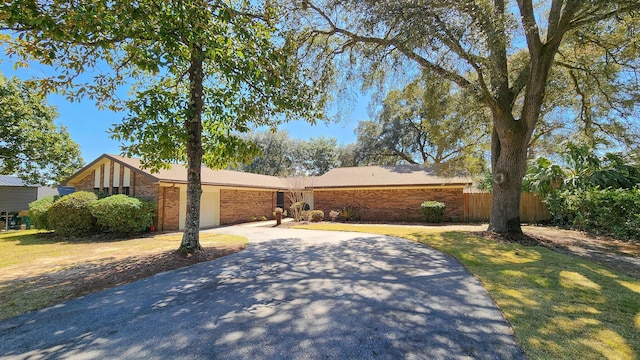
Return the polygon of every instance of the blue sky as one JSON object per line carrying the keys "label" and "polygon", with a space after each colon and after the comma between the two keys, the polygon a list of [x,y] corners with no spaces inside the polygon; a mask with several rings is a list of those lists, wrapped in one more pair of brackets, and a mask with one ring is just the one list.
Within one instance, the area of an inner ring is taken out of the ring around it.
{"label": "blue sky", "polygon": [[[48,97],[48,103],[56,107],[59,114],[56,124],[66,126],[73,140],[80,145],[83,159],[87,163],[92,161],[103,153],[120,154],[119,142],[109,138],[107,131],[113,124],[119,123],[125,114],[117,113],[107,110],[99,110],[92,101],[88,99],[73,103],[68,101],[62,96],[54,94]],[[342,115],[344,119],[339,123],[332,123],[328,124],[321,122],[313,126],[308,123],[299,121],[292,121],[282,125],[280,129],[286,130],[292,138],[306,139],[323,136],[337,138],[338,144],[342,145],[355,142],[355,130],[359,121],[369,119],[367,108],[369,97],[362,96],[351,105],[351,110]],[[0,64],[0,71],[8,78],[15,76],[25,79],[38,75],[38,70],[31,68],[14,70],[12,63],[4,58]]]}

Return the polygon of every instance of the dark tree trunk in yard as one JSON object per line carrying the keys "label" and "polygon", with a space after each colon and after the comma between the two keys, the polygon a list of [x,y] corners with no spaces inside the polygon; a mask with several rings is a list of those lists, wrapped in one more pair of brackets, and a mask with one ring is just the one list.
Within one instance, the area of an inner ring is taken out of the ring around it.
{"label": "dark tree trunk in yard", "polygon": [[492,138],[492,164],[493,180],[492,203],[489,231],[504,233],[522,233],[519,214],[522,181],[526,168],[526,155],[530,136],[525,133],[514,132],[513,128],[500,136],[495,129]]}
{"label": "dark tree trunk in yard", "polygon": [[202,249],[199,240],[199,225],[201,194],[201,168],[203,152],[202,143],[202,113],[204,105],[203,92],[203,59],[204,55],[202,49],[198,46],[193,46],[191,50],[190,59],[189,77],[190,83],[189,87],[190,95],[189,110],[187,118],[184,124],[188,137],[186,146],[186,150],[188,165],[187,183],[186,216],[185,227],[181,244],[179,250],[185,252],[192,252]]}
{"label": "dark tree trunk in yard", "polygon": [[492,156],[493,190],[491,216],[488,230],[501,233],[522,233],[519,215],[519,211],[522,183],[526,168],[527,152],[532,135],[538,121],[544,97],[548,76],[556,53],[558,49],[559,40],[557,38],[555,45],[542,46],[540,42],[533,41],[529,44],[531,61],[520,119],[513,118],[512,113],[513,105],[499,102],[492,108],[494,129],[492,137]]}

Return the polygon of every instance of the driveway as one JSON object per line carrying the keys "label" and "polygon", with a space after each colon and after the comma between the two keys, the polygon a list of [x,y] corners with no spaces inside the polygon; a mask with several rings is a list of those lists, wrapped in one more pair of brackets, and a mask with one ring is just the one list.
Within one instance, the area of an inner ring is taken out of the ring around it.
{"label": "driveway", "polygon": [[368,234],[234,226],[211,231],[247,236],[251,243],[246,250],[220,259],[157,275],[147,279],[76,299],[60,305],[0,322],[0,358],[33,359],[43,358],[78,359],[114,358],[139,359],[167,358],[198,359],[525,359],[502,315],[477,279],[472,276],[453,258],[424,246],[406,240]]}

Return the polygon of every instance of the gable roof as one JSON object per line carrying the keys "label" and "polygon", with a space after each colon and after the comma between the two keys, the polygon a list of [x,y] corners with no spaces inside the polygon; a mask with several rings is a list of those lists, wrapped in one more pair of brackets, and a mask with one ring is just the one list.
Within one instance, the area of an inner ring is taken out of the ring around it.
{"label": "gable roof", "polygon": [[[419,186],[456,186],[463,187],[472,183],[471,178],[461,177],[445,177],[436,175],[433,169],[419,165],[396,165],[394,166],[376,166],[335,168],[321,176],[304,178],[280,178],[272,176],[229,170],[213,170],[202,166],[201,180],[203,185],[258,188],[267,189],[285,190],[299,185],[309,188],[337,188],[370,187]],[[148,170],[141,167],[141,160],[136,158],[130,158],[109,154],[103,154],[65,181],[63,184],[72,186],[85,177],[92,171],[94,166],[105,160],[110,160],[118,163],[148,177],[154,182],[164,182],[182,184],[187,184],[187,168],[181,164],[173,164],[170,169],[161,169],[156,173],[152,173]]]}
{"label": "gable roof", "polygon": [[469,178],[457,176],[455,177],[448,177],[438,176],[433,169],[419,165],[395,165],[393,166],[377,166],[334,168],[323,175],[314,179],[313,188],[363,187],[413,186],[423,186],[427,185],[440,186],[461,186],[470,185],[473,181]]}
{"label": "gable roof", "polygon": [[[152,173],[150,170],[142,168],[140,159],[136,158],[129,158],[111,154],[103,154],[64,182],[64,184],[74,185],[75,181],[84,178],[92,169],[97,164],[105,159],[111,160],[149,177],[155,182],[187,183],[187,168],[181,164],[172,164],[171,169],[161,169],[156,173]],[[202,166],[201,179],[203,185],[269,188],[278,189],[282,189],[283,185],[282,180],[277,177],[229,170],[213,170]]]}

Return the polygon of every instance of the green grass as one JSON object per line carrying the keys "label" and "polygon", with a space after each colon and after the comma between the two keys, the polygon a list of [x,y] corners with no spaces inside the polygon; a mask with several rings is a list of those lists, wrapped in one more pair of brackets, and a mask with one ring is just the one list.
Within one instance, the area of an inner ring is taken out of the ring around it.
{"label": "green grass", "polygon": [[[77,276],[81,278],[104,265],[137,261],[140,257],[163,253],[178,249],[183,234],[166,234],[150,237],[105,241],[95,241],[76,239],[72,241],[34,230],[0,233],[0,319],[11,317],[61,301],[69,296],[70,276]],[[200,244],[205,247],[222,246],[245,246],[249,242],[245,237],[210,233],[200,233]]]}
{"label": "green grass", "polygon": [[505,244],[473,235],[441,229],[435,230],[420,228],[334,224],[310,224],[299,228],[345,231],[355,231],[395,236],[414,240],[454,256],[479,278],[512,326],[515,334],[529,359],[640,359],[640,281],[614,272],[597,264],[558,253],[542,247],[527,247],[516,244]]}

